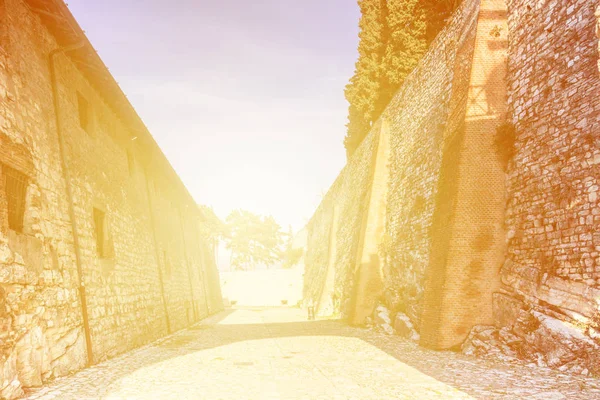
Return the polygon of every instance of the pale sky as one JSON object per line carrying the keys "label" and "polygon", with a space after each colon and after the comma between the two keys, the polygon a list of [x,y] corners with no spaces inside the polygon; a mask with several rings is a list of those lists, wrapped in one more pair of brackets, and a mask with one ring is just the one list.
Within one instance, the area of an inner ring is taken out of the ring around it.
{"label": "pale sky", "polygon": [[110,70],[198,203],[210,205],[224,219],[235,207],[274,216],[285,231],[290,223],[296,231],[305,224],[345,163],[343,143],[347,111],[343,90],[353,71],[357,53],[359,10],[355,0],[105,0],[101,1],[69,0],[69,7]]}

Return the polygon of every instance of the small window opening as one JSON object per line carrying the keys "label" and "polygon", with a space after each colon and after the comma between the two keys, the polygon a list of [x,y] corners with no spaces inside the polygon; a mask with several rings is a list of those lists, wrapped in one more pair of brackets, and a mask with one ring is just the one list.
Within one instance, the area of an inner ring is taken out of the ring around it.
{"label": "small window opening", "polygon": [[90,123],[90,111],[89,104],[86,98],[78,92],[77,95],[78,105],[79,119],[80,125],[85,131],[89,133]]}
{"label": "small window opening", "polygon": [[106,230],[105,221],[106,217],[104,212],[96,208],[94,208],[93,214],[96,244],[97,254],[99,257],[104,258],[106,255],[106,243],[105,236]]}
{"label": "small window opening", "polygon": [[7,166],[2,166],[2,171],[5,178],[5,190],[7,199],[8,219],[9,228],[17,232],[22,233],[25,208],[26,194],[28,181],[26,175],[14,169]]}

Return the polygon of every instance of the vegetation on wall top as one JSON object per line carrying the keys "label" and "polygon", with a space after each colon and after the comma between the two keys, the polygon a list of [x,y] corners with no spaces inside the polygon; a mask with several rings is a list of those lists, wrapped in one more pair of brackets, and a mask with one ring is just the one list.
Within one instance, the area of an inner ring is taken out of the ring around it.
{"label": "vegetation on wall top", "polygon": [[412,71],[426,50],[427,46],[444,26],[448,18],[458,5],[461,0],[358,0],[362,16],[359,23],[360,28],[358,49],[359,57],[355,66],[355,72],[345,90],[345,95],[349,105],[347,132],[344,143],[349,158],[367,134],[371,126],[379,117],[408,74]]}

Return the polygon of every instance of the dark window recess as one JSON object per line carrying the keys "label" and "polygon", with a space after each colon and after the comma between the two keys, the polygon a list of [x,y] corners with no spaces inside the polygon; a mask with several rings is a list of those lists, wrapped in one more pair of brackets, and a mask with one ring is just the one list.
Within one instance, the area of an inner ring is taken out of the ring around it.
{"label": "dark window recess", "polygon": [[89,133],[90,123],[90,111],[89,104],[86,98],[78,92],[77,95],[78,105],[79,119],[80,125],[85,131]]}
{"label": "dark window recess", "polygon": [[2,172],[5,178],[5,187],[7,199],[8,219],[9,228],[17,232],[23,232],[23,223],[25,208],[26,194],[28,182],[26,175],[12,168],[6,166],[2,166]]}
{"label": "dark window recess", "polygon": [[105,213],[97,208],[94,208],[93,215],[94,220],[95,236],[96,241],[97,255],[102,258],[106,257],[106,253],[105,232],[106,234],[105,225]]}

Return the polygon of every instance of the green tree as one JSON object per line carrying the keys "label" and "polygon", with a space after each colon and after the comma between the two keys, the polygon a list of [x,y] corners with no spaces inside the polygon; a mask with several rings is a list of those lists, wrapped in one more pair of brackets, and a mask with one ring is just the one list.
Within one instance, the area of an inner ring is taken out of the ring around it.
{"label": "green tree", "polygon": [[295,248],[288,246],[282,256],[283,260],[282,268],[288,269],[293,267],[300,262],[304,254],[304,248]]}
{"label": "green tree", "polygon": [[441,31],[454,11],[460,4],[462,0],[421,0],[421,3],[425,12],[426,18],[426,39],[428,44],[432,42],[440,31]]}
{"label": "green tree", "polygon": [[358,51],[359,57],[355,66],[355,72],[345,90],[345,96],[349,104],[347,132],[344,142],[348,158],[352,155],[369,131],[371,126],[379,117],[393,96],[416,65],[425,52],[428,44],[445,24],[447,19],[461,0],[358,0],[361,13]]}
{"label": "green tree", "polygon": [[285,249],[282,253],[282,268],[288,269],[293,267],[299,263],[302,258],[304,254],[304,247],[294,247],[295,236],[292,228],[290,224],[286,242]]}
{"label": "green tree", "polygon": [[386,11],[385,50],[381,65],[380,82],[380,89],[374,118],[378,118],[406,78],[415,67],[425,52],[427,47],[425,36],[426,31],[425,12],[421,4],[422,0],[388,0]]}
{"label": "green tree", "polygon": [[359,56],[355,66],[355,72],[345,90],[345,96],[349,104],[349,121],[347,125],[347,135],[344,141],[348,157],[352,154],[367,133],[375,116],[375,109],[380,87],[380,68],[385,51],[384,31],[385,25],[385,0],[359,0],[358,2],[361,12],[358,52]]}
{"label": "green tree", "polygon": [[268,266],[280,261],[282,256],[283,234],[280,227],[271,216],[263,217],[244,210],[235,210],[227,217],[226,222],[228,234],[226,241],[227,248],[231,251],[231,264],[235,269],[242,270],[249,270],[254,268],[259,265],[264,265]]}

